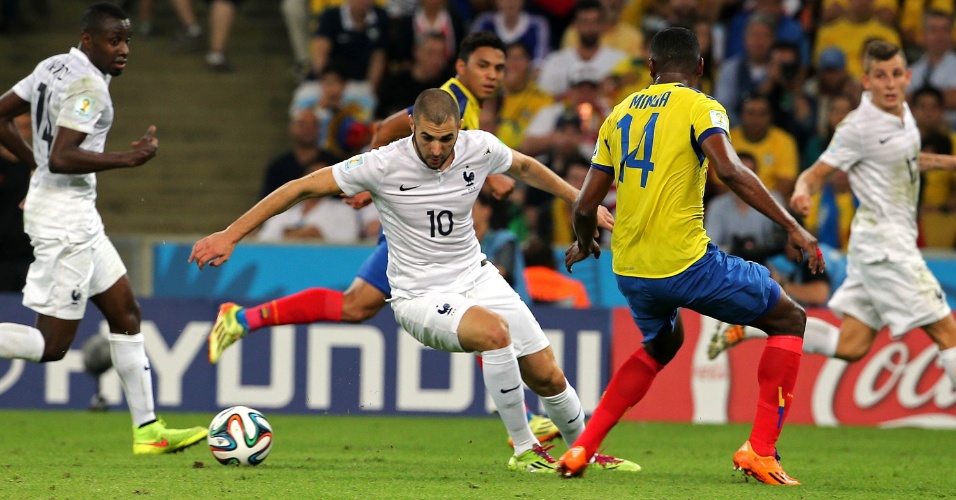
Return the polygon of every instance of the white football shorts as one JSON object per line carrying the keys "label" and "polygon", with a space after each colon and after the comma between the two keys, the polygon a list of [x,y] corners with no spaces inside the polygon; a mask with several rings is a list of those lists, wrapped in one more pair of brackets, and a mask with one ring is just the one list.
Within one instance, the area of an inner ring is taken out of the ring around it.
{"label": "white football shorts", "polygon": [[939,283],[928,268],[924,260],[917,258],[900,261],[883,261],[872,263],[863,263],[849,256],[846,281],[835,292],[827,305],[839,316],[847,314],[856,318],[874,329],[879,330],[884,326],[889,326],[892,338],[897,339],[906,333],[918,327],[934,323],[952,313]]}
{"label": "white football shorts", "polygon": [[87,241],[72,243],[65,240],[39,237],[30,239],[34,249],[35,261],[31,264],[24,289],[23,305],[41,314],[65,320],[78,320],[83,318],[88,299],[105,291],[118,281],[127,271],[117,251],[105,233],[100,232]]}
{"label": "white football shorts", "polygon": [[550,345],[540,326],[525,303],[499,274],[494,266],[487,265],[487,279],[480,280],[474,287],[463,293],[447,293],[433,294],[409,299],[395,298],[390,301],[396,320],[406,331],[424,345],[447,352],[464,352],[458,338],[457,330],[462,317],[469,308],[479,305],[503,316],[508,323],[513,346],[518,358],[541,351]]}

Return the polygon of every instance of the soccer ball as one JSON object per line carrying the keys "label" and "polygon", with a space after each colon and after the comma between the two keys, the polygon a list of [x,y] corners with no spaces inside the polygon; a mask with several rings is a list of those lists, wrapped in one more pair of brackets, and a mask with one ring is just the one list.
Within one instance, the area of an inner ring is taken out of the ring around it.
{"label": "soccer ball", "polygon": [[235,406],[226,409],[217,414],[210,424],[207,441],[214,457],[221,463],[227,465],[250,465],[254,466],[260,464],[270,453],[273,441],[273,435],[271,426],[262,413],[257,410],[243,406]]}

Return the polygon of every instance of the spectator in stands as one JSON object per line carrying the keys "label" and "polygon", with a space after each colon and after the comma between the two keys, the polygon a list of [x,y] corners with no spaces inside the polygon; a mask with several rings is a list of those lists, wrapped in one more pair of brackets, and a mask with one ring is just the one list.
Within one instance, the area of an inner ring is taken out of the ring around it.
{"label": "spectator in stands", "polygon": [[[950,171],[927,171],[922,173],[923,180],[921,198],[919,207],[920,227],[920,238],[925,246],[950,249],[956,248],[956,172]],[[951,155],[953,151],[953,143],[949,134],[938,131],[933,131],[922,137],[922,152],[927,153]]]}
{"label": "spectator in stands", "polygon": [[838,94],[829,99],[829,108],[827,113],[825,125],[822,131],[811,136],[808,142],[801,150],[801,156],[800,171],[810,167],[815,160],[821,155],[832,139],[837,126],[846,116],[851,111],[856,107],[855,101],[845,94]]}
{"label": "spectator in stands", "polygon": [[847,57],[847,70],[852,77],[860,79],[863,72],[863,53],[865,44],[869,41],[876,39],[885,41],[900,46],[900,40],[899,35],[895,29],[884,24],[874,15],[873,0],[849,0],[845,13],[836,19],[820,27],[816,35],[814,61],[819,63],[822,52],[831,47],[838,47]]}
{"label": "spectator in stands", "polygon": [[[30,180],[31,167],[21,161],[10,151],[0,146],[0,239],[3,243],[0,247],[0,292],[20,292],[24,287],[28,270],[34,258],[29,236],[24,232],[24,216],[22,204],[26,196]],[[30,114],[23,114],[14,119],[15,124],[25,143],[32,144],[32,135]]]}
{"label": "spectator in stands", "polygon": [[[825,24],[838,19],[847,15],[850,3],[860,0],[822,0],[820,8],[821,12],[819,22]],[[873,0],[872,6],[875,18],[888,27],[896,25],[896,18],[899,0]],[[907,1],[907,3],[917,3],[911,2]]]}
{"label": "spectator in stands", "polygon": [[505,200],[496,200],[490,193],[481,192],[478,197],[473,207],[473,216],[475,232],[482,251],[490,262],[495,265],[501,275],[526,303],[530,301],[524,275],[525,265],[519,242],[515,233],[508,229],[507,209],[499,205],[510,203]]}
{"label": "spectator in stands", "polygon": [[576,5],[573,25],[578,34],[579,42],[577,47],[568,47],[551,53],[542,65],[538,78],[538,84],[542,89],[556,97],[561,97],[569,90],[572,74],[589,73],[594,80],[599,82],[607,76],[615,65],[626,57],[625,52],[602,45],[601,34],[604,12],[600,3],[595,0],[582,0]]}
{"label": "spectator in stands", "polygon": [[[286,211],[263,223],[256,236],[259,241],[267,242],[290,241],[311,241],[344,244],[357,243],[364,239],[376,237],[379,229],[379,218],[374,206],[370,205],[358,210],[354,209],[337,198],[326,197],[305,199]],[[323,151],[306,169],[306,175],[339,162],[340,159]]]}
{"label": "spectator in stands", "polygon": [[838,171],[833,174],[822,187],[820,192],[812,196],[810,210],[805,220],[805,227],[818,238],[819,243],[846,252],[848,245],[852,220],[859,203],[851,191],[848,175],[843,171]]}
{"label": "spectator in stands", "polygon": [[444,36],[437,33],[432,33],[416,41],[413,53],[413,62],[411,67],[391,74],[387,76],[379,92],[375,115],[375,119],[384,119],[396,112],[408,108],[408,103],[413,102],[423,90],[441,86],[450,75],[445,56],[446,48],[446,40]]}
{"label": "spectator in stands", "polygon": [[312,111],[316,114],[319,122],[319,132],[318,141],[319,147],[341,158],[347,158],[355,154],[368,145],[371,139],[371,129],[368,118],[368,113],[361,103],[348,98],[345,93],[347,82],[346,75],[348,70],[338,64],[331,64],[326,66],[319,80],[321,91],[319,99]]}
{"label": "spectator in stands", "polygon": [[531,59],[533,67],[538,68],[551,49],[551,40],[550,29],[546,19],[541,16],[530,14],[524,10],[524,0],[495,0],[496,10],[481,13],[476,19],[470,31],[493,31],[507,45],[519,43],[526,47]]}
{"label": "spectator in stands", "polygon": [[[215,72],[229,72],[232,68],[225,55],[229,40],[230,34],[236,18],[238,6],[242,0],[211,0],[209,11],[209,47],[206,56],[206,64],[208,69]],[[184,28],[178,35],[173,47],[178,51],[191,51],[201,49],[202,28],[195,13],[192,0],[171,0],[175,11]]]}
{"label": "spectator in stands", "polygon": [[[590,167],[589,156],[581,156],[579,145],[581,141],[581,122],[579,117],[574,114],[560,116],[553,134],[554,140],[548,152],[540,157],[543,163],[559,175],[567,179],[568,173],[575,164]],[[554,220],[553,195],[544,191],[529,187],[523,187],[523,206],[524,217],[530,232],[537,235],[550,243],[554,242],[556,229]],[[568,231],[569,227],[563,230]]]}
{"label": "spectator in stands", "polygon": [[453,65],[456,58],[457,48],[466,33],[465,25],[454,10],[448,7],[446,0],[421,0],[418,5],[410,15],[403,17],[392,19],[390,23],[390,41],[388,49],[389,62],[401,66],[408,66],[413,59],[412,46],[430,34],[440,34],[445,42],[444,51],[444,57],[447,65]]}
{"label": "spectator in stands", "polygon": [[772,22],[773,39],[779,43],[786,43],[796,47],[799,56],[798,65],[802,67],[808,65],[810,60],[810,41],[803,28],[798,21],[786,15],[783,9],[783,0],[756,0],[751,7],[741,11],[730,21],[727,31],[727,44],[725,56],[729,58],[743,54],[745,50],[744,34],[749,23],[750,18],[754,15],[764,15]]}
{"label": "spectator in stands", "polygon": [[506,68],[501,93],[496,106],[497,111],[496,122],[492,130],[500,140],[513,149],[518,149],[521,145],[527,128],[536,113],[553,102],[553,97],[539,88],[532,75],[533,69],[529,50],[522,42],[515,42],[506,46]]}
{"label": "spectator in stands", "polygon": [[307,166],[313,163],[319,155],[318,139],[319,133],[319,123],[317,117],[311,109],[301,109],[292,116],[288,125],[288,130],[292,143],[292,148],[271,161],[266,167],[260,192],[260,200],[285,183],[303,176]]}
{"label": "spectator in stands", "polygon": [[282,0],[280,8],[289,38],[295,63],[295,72],[297,77],[304,79],[310,75],[310,16],[309,6],[310,0]]}
{"label": "spectator in stands", "polygon": [[942,92],[944,109],[949,127],[956,127],[956,51],[954,51],[953,26],[953,15],[933,10],[926,13],[924,17],[924,27],[923,34],[925,42],[925,54],[910,67],[912,73],[910,83],[907,89],[907,94],[911,95],[923,87],[931,86]]}
{"label": "spectator in stands", "polygon": [[727,111],[731,124],[739,123],[742,100],[744,96],[756,92],[768,79],[772,65],[772,52],[775,20],[763,14],[755,14],[750,17],[746,27],[744,38],[745,50],[743,54],[729,58],[723,62],[715,84],[714,95],[718,102],[722,103]]}
{"label": "spectator in stands", "polygon": [[743,104],[740,125],[731,130],[730,136],[737,151],[749,153],[757,160],[757,174],[768,189],[776,191],[787,200],[793,189],[796,178],[799,172],[799,155],[796,142],[792,136],[784,130],[772,124],[772,107],[766,95],[756,94],[746,98]]}
{"label": "spectator in stands", "polygon": [[387,16],[383,10],[373,6],[371,0],[347,0],[341,6],[327,8],[320,16],[317,31],[314,32],[310,48],[312,71],[319,75],[330,62],[337,62],[347,68],[347,76],[350,81],[359,82],[366,87],[366,92],[373,97],[384,76],[386,68],[386,52]]}
{"label": "spectator in stands", "polygon": [[[553,198],[550,208],[550,217],[552,229],[551,238],[545,239],[553,244],[565,247],[570,245],[575,240],[572,225],[572,208],[570,204],[561,199]],[[571,159],[565,168],[562,177],[571,185],[578,189],[582,188],[590,168],[590,162],[587,157],[577,156]]]}
{"label": "spectator in stands", "polygon": [[[603,46],[614,48],[624,53],[629,57],[645,56],[642,50],[644,43],[643,36],[636,26],[627,23],[621,17],[624,4],[624,0],[600,0],[603,10],[603,14],[600,42]],[[575,26],[570,26],[565,32],[561,41],[561,48],[578,47],[580,38]]]}
{"label": "spectator in stands", "polygon": [[[925,44],[925,15],[929,12],[934,11],[951,16],[956,14],[956,4],[951,0],[902,0],[895,24],[898,28],[901,37],[908,53],[914,52]],[[956,30],[953,30],[951,36],[956,39]],[[915,55],[910,58],[914,60],[919,57]]]}
{"label": "spectator in stands", "polygon": [[[922,239],[925,246],[953,248],[956,238],[956,172],[936,170],[922,172],[920,208],[920,218]],[[910,99],[911,110],[921,135],[924,152],[940,154],[951,154],[956,143],[956,135],[944,118],[943,109],[944,95],[938,89],[928,86],[917,90]]]}
{"label": "spectator in stands", "polygon": [[[727,253],[760,263],[765,263],[768,258],[783,252],[787,236],[781,227],[741,199],[736,193],[729,191],[711,199],[705,209],[704,228],[714,244]],[[753,171],[758,172],[758,160],[752,155],[742,151],[739,155],[742,164]],[[770,195],[779,202],[784,203],[783,197],[776,191],[769,189]]]}
{"label": "spectator in stands", "polygon": [[[850,76],[846,69],[846,58],[844,54],[839,48],[832,47],[823,51],[820,56],[816,67],[817,71],[816,75],[808,79],[804,86],[806,93],[815,97],[816,103],[817,135],[824,135],[828,133],[828,118],[835,100],[841,98],[847,98],[851,100],[851,109],[855,109],[858,105],[862,91],[862,83]],[[819,155],[811,155],[811,162]]]}
{"label": "spectator in stands", "polygon": [[777,42],[771,52],[771,68],[767,79],[759,88],[760,93],[766,94],[772,104],[773,123],[793,136],[801,151],[816,132],[816,101],[804,91],[805,72],[800,63],[800,53],[796,46],[787,42]]}
{"label": "spectator in stands", "polygon": [[525,244],[524,257],[526,266],[524,272],[525,279],[532,302],[537,305],[548,305],[566,308],[588,308],[592,305],[586,288],[582,282],[564,274],[557,270],[557,263],[552,246],[546,241],[532,235]]}
{"label": "spectator in stands", "polygon": [[526,154],[536,156],[544,154],[555,146],[556,141],[561,139],[554,134],[562,117],[577,116],[581,134],[579,145],[580,154],[588,156],[593,152],[594,143],[601,125],[612,109],[601,94],[599,77],[590,71],[582,70],[569,75],[570,88],[564,99],[541,109],[535,114],[528,126],[520,150]]}

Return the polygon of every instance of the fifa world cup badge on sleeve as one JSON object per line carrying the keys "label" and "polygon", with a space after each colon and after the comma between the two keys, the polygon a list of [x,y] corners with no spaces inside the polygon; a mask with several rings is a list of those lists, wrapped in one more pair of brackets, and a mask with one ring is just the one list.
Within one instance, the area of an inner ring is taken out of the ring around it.
{"label": "fifa world cup badge on sleeve", "polygon": [[92,117],[92,110],[95,104],[94,100],[86,96],[77,97],[73,107],[73,114],[79,119],[83,121],[89,121]]}

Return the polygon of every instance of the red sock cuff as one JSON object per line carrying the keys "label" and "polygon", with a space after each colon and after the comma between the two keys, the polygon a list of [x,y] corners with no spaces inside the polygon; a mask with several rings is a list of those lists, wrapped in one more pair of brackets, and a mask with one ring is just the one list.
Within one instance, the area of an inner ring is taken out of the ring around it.
{"label": "red sock cuff", "polygon": [[773,336],[769,336],[766,342],[766,347],[773,347],[786,350],[797,353],[802,353],[803,338],[798,336],[788,335],[775,335]]}

